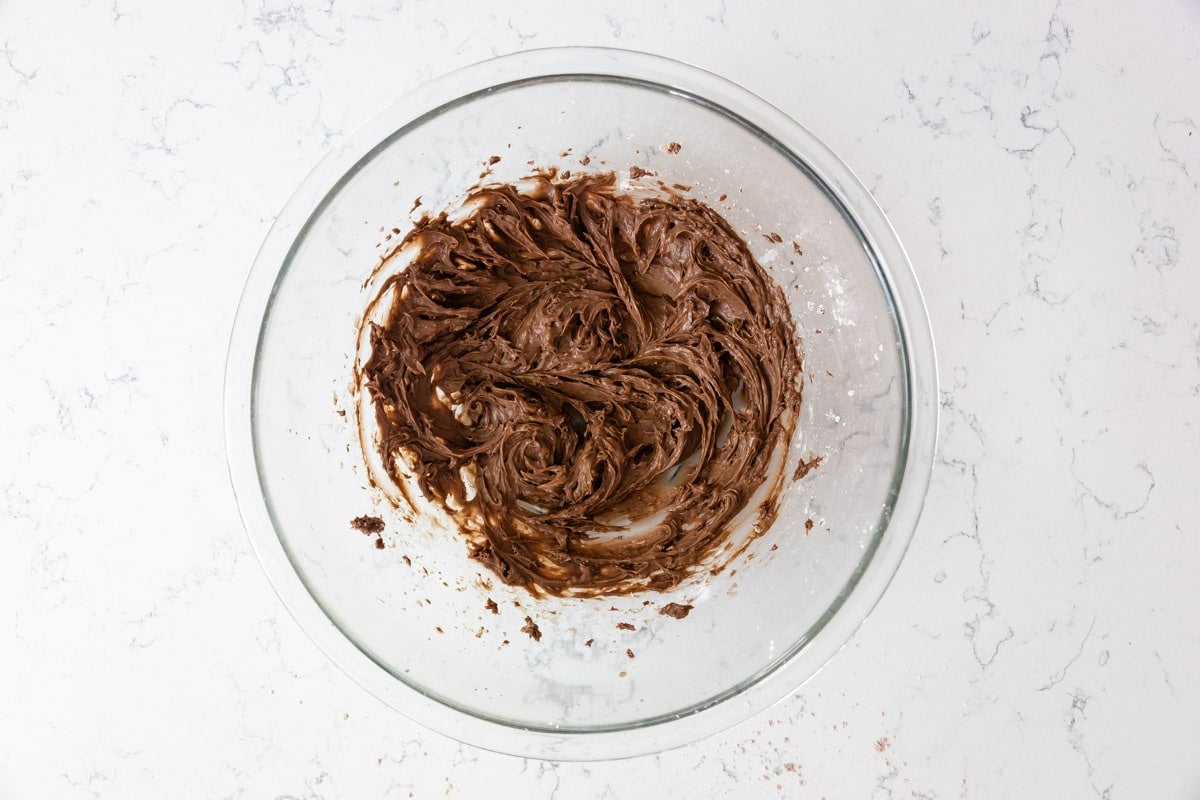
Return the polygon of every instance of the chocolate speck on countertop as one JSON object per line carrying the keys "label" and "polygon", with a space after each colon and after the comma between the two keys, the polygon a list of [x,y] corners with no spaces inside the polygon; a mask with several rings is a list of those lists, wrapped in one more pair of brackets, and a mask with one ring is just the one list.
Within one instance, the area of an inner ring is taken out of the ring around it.
{"label": "chocolate speck on countertop", "polygon": [[401,559],[405,562],[406,566],[411,566],[412,564],[411,560],[408,555],[403,555]]}
{"label": "chocolate speck on countertop", "polygon": [[809,460],[800,459],[793,474],[793,482],[803,478],[822,463],[824,457],[818,456],[810,456]]}
{"label": "chocolate speck on countertop", "polygon": [[810,533],[814,526],[814,521],[810,518],[805,521],[804,525],[806,533]]}
{"label": "chocolate speck on countertop", "polygon": [[683,604],[672,602],[659,608],[659,615],[668,616],[677,619],[682,619],[688,616],[693,607],[691,604]]}
{"label": "chocolate speck on countertop", "polygon": [[637,629],[633,624],[626,622],[620,622],[616,624],[616,628],[620,630],[624,630],[633,631]]}
{"label": "chocolate speck on countertop", "polygon": [[385,543],[381,537],[377,537],[375,541],[375,547],[380,550],[385,549]]}
{"label": "chocolate speck on countertop", "polygon": [[592,647],[594,643],[594,638],[590,638],[584,643],[586,647]]}
{"label": "chocolate speck on countertop", "polygon": [[579,163],[583,166],[588,166],[591,161],[590,156],[586,155],[579,159]]}
{"label": "chocolate speck on countertop", "polygon": [[882,737],[874,743],[875,750],[878,752],[882,752],[886,750],[890,743],[886,737]]}
{"label": "chocolate speck on countertop", "polygon": [[629,166],[629,175],[631,179],[638,179],[645,176],[655,176],[657,173],[653,171],[645,169],[637,165]]}
{"label": "chocolate speck on countertop", "polygon": [[724,202],[727,198],[727,194],[724,194],[724,193],[719,196],[718,201],[719,202]]}
{"label": "chocolate speck on countertop", "polygon": [[439,626],[438,626],[434,629],[440,634],[444,633],[444,630]]}
{"label": "chocolate speck on countertop", "polygon": [[666,145],[665,149],[667,153],[672,154],[676,154],[680,152],[681,148],[681,144],[677,142],[673,141]]}
{"label": "chocolate speck on countertop", "polygon": [[800,246],[797,242],[793,241],[791,246],[797,255],[803,255],[803,252]]}
{"label": "chocolate speck on countertop", "polygon": [[410,210],[410,214],[411,213],[421,206],[422,202],[422,196],[417,196],[414,201],[412,206]]}
{"label": "chocolate speck on countertop", "polygon": [[764,234],[764,238],[773,243],[782,243],[783,240],[781,235],[776,232],[771,232],[767,234]]}
{"label": "chocolate speck on countertop", "polygon": [[627,658],[632,659],[635,657],[635,656],[632,650],[627,648],[626,653]]}
{"label": "chocolate speck on countertop", "polygon": [[540,641],[542,635],[540,629],[530,616],[526,616],[525,619],[526,624],[521,628],[522,632],[527,634],[535,641]]}
{"label": "chocolate speck on countertop", "polygon": [[488,160],[488,165],[493,165],[498,163],[501,161],[501,157],[497,155],[492,155]]}
{"label": "chocolate speck on countertop", "polygon": [[492,598],[488,598],[485,604],[485,609],[489,610],[494,614],[499,614],[499,608],[496,602]]}
{"label": "chocolate speck on countertop", "polygon": [[382,518],[377,516],[361,515],[351,520],[350,526],[366,535],[378,534],[384,530],[385,524]]}

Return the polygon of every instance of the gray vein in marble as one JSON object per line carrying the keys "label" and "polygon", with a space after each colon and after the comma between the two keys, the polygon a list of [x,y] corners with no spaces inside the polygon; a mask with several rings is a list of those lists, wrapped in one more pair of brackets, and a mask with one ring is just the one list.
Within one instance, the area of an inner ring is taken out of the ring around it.
{"label": "gray vein in marble", "polygon": [[1180,245],[1175,227],[1149,214],[1143,214],[1139,221],[1141,238],[1130,257],[1130,265],[1140,272],[1142,267],[1151,267],[1161,278],[1163,271],[1178,266],[1180,257]]}
{"label": "gray vein in marble", "polygon": [[1178,700],[1175,689],[1175,686],[1169,673],[1163,661],[1161,654],[1158,649],[1154,649],[1153,652],[1156,662],[1162,674],[1163,682],[1167,687],[1172,698]]}
{"label": "gray vein in marble", "polygon": [[1068,713],[1067,740],[1072,749],[1081,756],[1085,765],[1088,782],[1095,796],[1103,800],[1111,800],[1113,788],[1115,784],[1111,783],[1102,789],[1097,786],[1094,779],[1096,770],[1087,748],[1082,723],[1086,721],[1086,710],[1091,698],[1081,689],[1076,689],[1071,696],[1072,702]]}
{"label": "gray vein in marble", "polygon": [[[1157,143],[1165,161],[1177,168],[1190,183],[1194,189],[1200,189],[1200,175],[1193,175],[1196,164],[1189,164],[1187,159],[1182,153],[1182,149],[1198,128],[1197,124],[1190,116],[1176,119],[1164,119],[1162,114],[1156,114],[1153,123]],[[1200,156],[1193,155],[1192,161],[1200,163]],[[1193,151],[1197,148],[1193,144]],[[1173,140],[1178,137],[1178,142]]]}
{"label": "gray vein in marble", "polygon": [[1077,459],[1076,448],[1071,447],[1070,471],[1079,491],[1077,502],[1087,499],[1091,501],[1098,507],[1106,511],[1116,521],[1124,520],[1141,513],[1148,505],[1156,485],[1156,480],[1145,462],[1139,462],[1133,465],[1134,470],[1144,475],[1147,483],[1144,496],[1135,506],[1123,507],[1115,500],[1106,500],[1101,497],[1082,480],[1076,470],[1076,463]]}
{"label": "gray vein in marble", "polygon": [[1037,141],[1028,147],[1005,147],[1006,152],[1024,158],[1032,157],[1046,142],[1049,137],[1056,134],[1062,137],[1070,151],[1063,168],[1070,166],[1077,156],[1077,150],[1071,138],[1056,120],[1052,125],[1040,122],[1039,117],[1047,109],[1035,109],[1026,104],[1019,114],[1020,125],[1027,130],[1037,133],[1039,137]]}
{"label": "gray vein in marble", "polygon": [[728,28],[726,19],[727,13],[726,0],[717,0],[717,10],[714,12],[705,16],[706,20],[715,23],[724,29]]}
{"label": "gray vein in marble", "polygon": [[10,70],[18,77],[18,86],[22,87],[32,82],[37,78],[39,71],[36,67],[27,69],[23,69],[16,64],[17,57],[17,49],[13,46],[12,39],[10,38],[4,40],[3,51],[5,61]]}
{"label": "gray vein in marble", "polygon": [[1061,683],[1069,670],[1081,657],[1088,642],[1091,637],[1094,630],[1097,618],[1094,616],[1088,629],[1079,644],[1078,650],[1060,670],[1049,678],[1047,682],[1038,688],[1039,692],[1046,691]]}

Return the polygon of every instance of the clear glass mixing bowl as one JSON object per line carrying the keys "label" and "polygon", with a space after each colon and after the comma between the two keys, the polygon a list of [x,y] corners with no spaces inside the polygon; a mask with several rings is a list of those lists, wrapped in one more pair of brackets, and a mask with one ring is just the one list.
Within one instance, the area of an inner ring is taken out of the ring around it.
{"label": "clear glass mixing bowl", "polygon": [[[514,754],[557,759],[601,759],[645,753],[683,744],[734,724],[794,691],[841,647],[881,597],[913,535],[928,483],[936,435],[937,381],[932,337],[917,282],[897,236],[864,187],[834,154],[789,117],[740,87],[704,71],[659,57],[618,50],[570,48],[527,52],[478,64],[434,81],[391,106],[328,155],[291,198],[268,235],[249,276],[233,331],[226,378],[227,447],[233,486],[254,547],[285,606],[330,658],[381,699],[415,720],[464,742]],[[787,293],[803,344],[806,371],[803,409],[787,467],[819,455],[821,466],[785,488],[775,524],[717,576],[687,582],[669,593],[607,599],[538,599],[505,586],[467,555],[462,540],[426,525],[406,523],[369,485],[358,442],[352,372],[357,324],[369,298],[368,278],[391,242],[404,233],[416,197],[424,210],[445,208],[475,182],[493,155],[492,180],[518,179],[534,165],[571,170],[644,168],[722,211]],[[349,527],[349,520],[367,513],[385,518],[384,549]],[[658,614],[659,607],[673,601],[694,606],[684,620]],[[522,632],[527,615],[541,628],[540,642]]]}

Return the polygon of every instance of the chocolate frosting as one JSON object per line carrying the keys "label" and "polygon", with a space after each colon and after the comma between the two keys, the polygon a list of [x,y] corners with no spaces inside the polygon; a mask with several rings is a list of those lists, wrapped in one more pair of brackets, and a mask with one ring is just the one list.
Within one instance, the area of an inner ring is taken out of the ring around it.
{"label": "chocolate frosting", "polygon": [[[470,543],[471,553],[508,583],[554,594],[594,595],[673,587],[726,540],[731,523],[769,480],[780,447],[786,451],[800,404],[801,361],[783,291],[755,261],[746,244],[712,207],[678,196],[621,194],[612,173],[590,173],[563,180],[551,174],[473,190],[458,213],[421,219],[398,249],[413,256],[406,268],[383,281],[376,303],[387,311],[380,324],[369,322],[370,352],[361,375],[374,403],[383,463],[397,484],[413,474],[422,492],[453,515]],[[760,517],[773,514],[774,497],[760,507]]]}

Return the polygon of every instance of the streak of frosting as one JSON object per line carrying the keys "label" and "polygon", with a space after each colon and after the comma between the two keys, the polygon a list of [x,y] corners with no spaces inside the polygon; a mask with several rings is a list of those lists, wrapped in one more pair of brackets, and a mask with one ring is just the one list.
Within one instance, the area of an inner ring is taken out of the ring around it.
{"label": "streak of frosting", "polygon": [[[698,201],[679,197],[622,194],[612,173],[591,173],[564,180],[551,174],[475,189],[455,214],[422,218],[398,248],[413,255],[406,268],[383,279],[376,302],[387,312],[369,325],[370,355],[360,369],[375,410],[381,462],[397,485],[413,477],[424,495],[447,510],[468,539],[471,554],[510,584],[559,595],[595,595],[674,587],[716,552],[749,502],[757,502],[790,439],[800,403],[801,362],[786,298],[722,216]],[[774,496],[762,501],[759,516],[773,514]]]}

